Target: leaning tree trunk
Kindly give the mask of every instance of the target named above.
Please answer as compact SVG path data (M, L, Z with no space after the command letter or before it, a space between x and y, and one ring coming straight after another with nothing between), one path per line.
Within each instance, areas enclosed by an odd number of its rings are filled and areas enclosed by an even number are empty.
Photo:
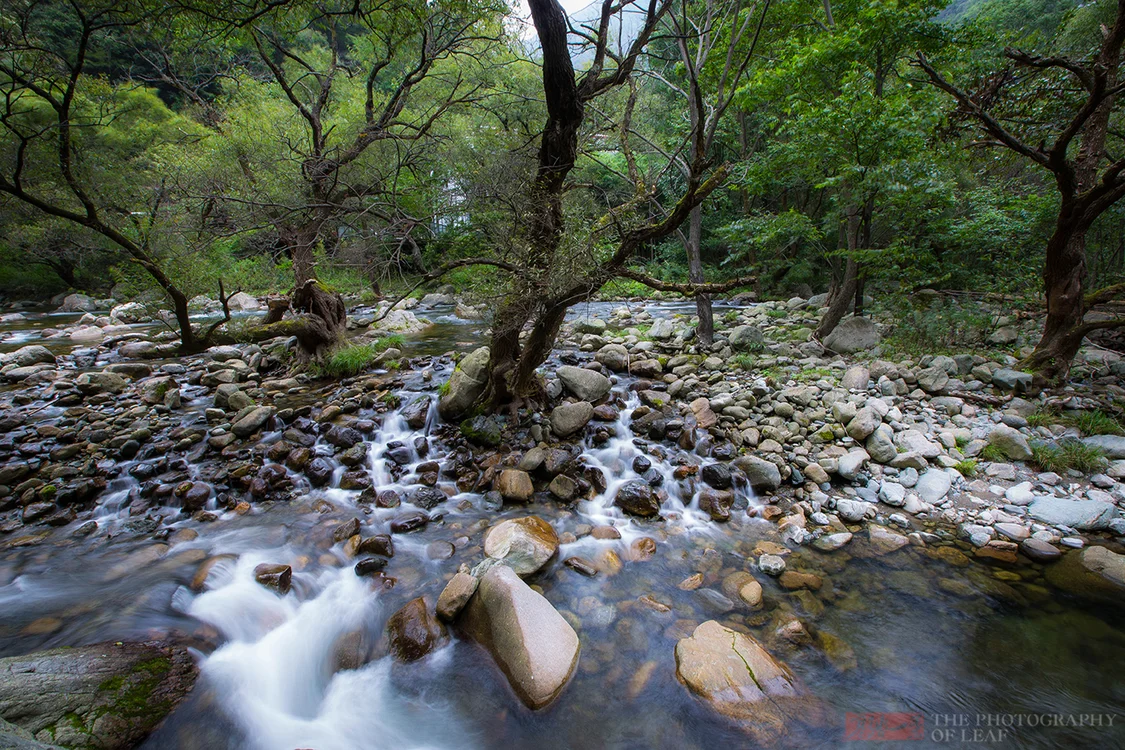
M699 205L690 212L686 251L689 263L689 280L693 283L704 283L704 278L701 254L702 220L702 209ZM696 308L699 320L697 334L700 343L708 348L713 342L714 327L713 312L710 296L706 294L701 293L695 295Z
M858 264L853 257L857 246L861 222L860 212L853 212L848 214L847 225L847 242L849 254L846 260L844 279L834 290L829 299L828 307L815 332L816 339L823 341L836 327L842 319L855 298L858 284Z
M1045 382L1058 383L1067 376L1071 363L1081 346L1085 333L1083 326L1085 309L1084 292L1086 227L1065 221L1061 216L1054 233L1048 242L1044 277L1047 301L1047 314L1041 339L1032 354L1020 363L1020 368L1036 372Z

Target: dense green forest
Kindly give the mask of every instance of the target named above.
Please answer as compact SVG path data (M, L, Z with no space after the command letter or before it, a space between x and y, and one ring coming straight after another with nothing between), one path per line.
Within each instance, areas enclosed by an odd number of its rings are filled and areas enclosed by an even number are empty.
M968 344L989 332L964 302L918 310L921 289L999 296L1013 312L1045 316L1045 337L1025 366L1057 379L1086 335L1110 335L1117 322L1084 318L1095 305L1112 301L1125 275L1118 87L1123 9L1111 0L1080 5L1058 0L984 0L942 5L925 0L631 2L590 7L569 20L555 2L531 2L530 14L491 0L412 2L98 2L8 1L0 14L0 123L0 289L8 298L48 297L70 289L162 305L176 314L186 350L209 343L224 330L193 331L187 315L192 297L234 292L289 295L302 343L314 358L332 347L343 323L342 298L418 293L443 282L494 302L493 370L508 373L490 389L497 403L527 391L569 305L600 295L684 293L698 300L700 340L710 340L710 296L750 290L760 298L830 294L816 337L825 337L845 314L873 305L939 346L946 331ZM244 335L277 335L281 306L263 331Z

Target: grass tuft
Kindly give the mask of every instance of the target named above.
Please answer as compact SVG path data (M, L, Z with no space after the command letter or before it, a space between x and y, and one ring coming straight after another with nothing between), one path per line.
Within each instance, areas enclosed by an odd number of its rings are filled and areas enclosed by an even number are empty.
M988 444L983 449L980 455L983 460L990 462L1006 462L1009 458L999 446L992 444Z
M355 376L366 371L380 354L388 349L401 347L404 340L401 335L391 335L366 344L347 344L335 350L322 362L310 365L310 373L316 377L347 378Z
M977 465L978 463L976 459L966 459L957 463L952 467L956 470L963 476L969 478L974 477L977 472Z
M1103 451L1096 447L1074 440L1063 440L1053 444L1035 442L1031 445L1032 453L1031 462L1044 471L1059 473L1072 469L1085 473L1091 473L1103 467L1106 461Z

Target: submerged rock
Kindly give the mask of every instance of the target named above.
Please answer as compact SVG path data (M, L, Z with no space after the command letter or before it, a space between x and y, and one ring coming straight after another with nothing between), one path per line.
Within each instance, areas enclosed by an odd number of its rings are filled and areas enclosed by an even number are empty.
M1107 599L1119 601L1125 596L1125 555L1118 554L1100 546L1091 546L1079 551L1071 552L1065 555L1062 560L1046 567L1046 579L1056 587L1077 594L1096 599Z
M690 637L679 640L675 649L677 676L694 693L706 700L716 711L738 722L741 728L758 744L771 745L791 732L794 724L821 725L826 719L825 709L818 699L811 695L786 666L775 660L753 637L731 630L711 620L700 624Z
M30 732L40 741L60 743L69 748L97 748L101 750L123 750L137 746L191 690L197 674L193 659L185 648L160 642L143 643L107 643L75 648L59 648L0 660L0 714L8 721Z
M521 700L532 710L545 707L557 698L571 677L578 662L580 649L578 636L570 625L543 596L537 593L521 580L516 572L504 565L495 565L482 577L477 590L465 610L462 620L467 633L489 651Z

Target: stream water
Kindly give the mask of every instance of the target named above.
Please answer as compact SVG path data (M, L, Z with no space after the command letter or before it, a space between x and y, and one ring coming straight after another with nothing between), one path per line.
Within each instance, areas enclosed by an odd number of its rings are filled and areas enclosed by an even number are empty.
M881 558L795 549L788 565L820 574L826 582L818 592L786 592L752 567L757 545L778 540L776 525L736 510L730 523L716 524L676 488L671 450L632 436L627 417L636 404L623 378L616 391L622 415L607 442L585 445L580 461L605 470L608 491L568 509L550 501L496 511L481 494L458 493L430 513L441 517L413 534L394 534L394 556L385 570L395 585L355 575L354 561L332 537L334 525L358 516L365 536L389 532L390 520L411 507L386 509L357 504L358 491L339 489L340 469L329 486L296 503L258 505L246 516L226 511L212 524L177 519L178 507L165 511L174 531L162 545L136 534L126 508L137 483L124 469L99 500L99 530L82 538L67 526L27 541L0 538L0 657L56 646L173 636L196 647L203 675L193 694L143 746L154 749L336 750L396 748L748 748L747 737L677 683L673 652L677 641L711 618L754 634L838 712L829 726L789 738L793 747L865 746L845 741L847 713L911 712L925 719L925 738L908 747L947 747L975 738L962 729L993 728L1000 715L1113 715L1113 726L1012 728L975 737L988 747L1125 747L1125 626L1120 611L1071 600L1050 589L1037 566L951 565L912 546ZM525 710L485 651L456 636L421 662L401 664L386 655L384 623L405 601L424 595L431 606L458 565L480 561L482 531L497 520L530 513L545 517L566 540L556 559L531 581L577 627L583 645L578 670L558 701L539 713ZM443 458L432 409L425 426L415 430L393 413L369 437L368 474L376 488L410 492L417 463ZM637 477L632 460L644 454L668 491L663 522L630 520L609 504L617 485ZM426 333L407 340L408 355L427 355L479 345L482 326L443 313ZM757 611L723 601L723 579L750 569L766 589L766 605ZM793 646L771 635L784 611L800 617L832 647ZM292 589L285 597L254 582L254 567L263 561L293 566ZM430 394L449 368L429 382L406 376L402 403ZM391 473L385 459L388 444L411 450L409 471ZM200 420L210 398L187 390L184 423ZM599 575L585 578L561 562L575 554L595 563ZM6 332L3 342L36 340L34 319ZM621 538L595 539L588 528L613 525ZM743 488L735 507L763 503ZM700 572L705 584L696 590L679 584ZM62 412L47 407L39 417L49 422ZM642 555L643 540L655 540L655 553ZM198 573L211 560L205 580Z

